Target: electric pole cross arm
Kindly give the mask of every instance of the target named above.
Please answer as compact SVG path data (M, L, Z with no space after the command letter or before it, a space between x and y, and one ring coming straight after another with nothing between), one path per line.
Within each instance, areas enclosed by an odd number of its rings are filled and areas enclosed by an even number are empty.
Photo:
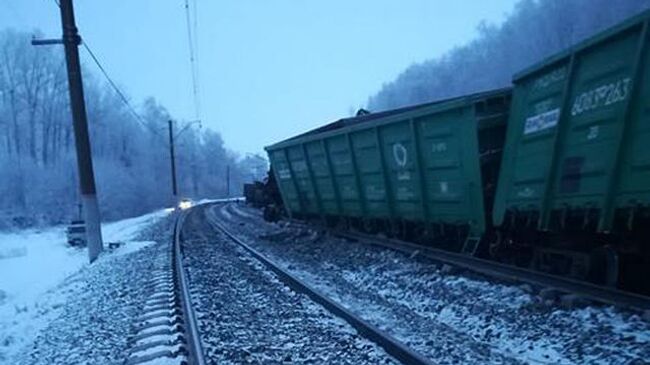
M63 35L61 40L32 40L32 45L43 45L60 44L64 45L68 77L69 90L78 168L81 197L85 218L87 242L90 263L94 262L103 249L100 220L100 216L97 198L87 120L78 47L81 42L75 22L72 0L60 0L60 9Z
M62 39L32 39L31 44L35 46L50 45L57 45L62 44L64 43Z

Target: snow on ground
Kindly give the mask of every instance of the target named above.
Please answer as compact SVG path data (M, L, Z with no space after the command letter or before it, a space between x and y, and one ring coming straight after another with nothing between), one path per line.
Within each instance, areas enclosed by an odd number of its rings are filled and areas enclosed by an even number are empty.
M92 265L86 265L81 270L65 279L61 286L80 285L74 296L68 299L60 314L41 331L32 343L19 351L16 357L10 359L10 364L21 365L113 364L123 364L126 356L133 345L132 337L135 333L136 318L142 314L146 301L152 295L151 278L157 260L166 255L174 221L172 216L168 216L145 228L133 239L158 242L130 254L106 255Z
M205 199L199 200L194 202L194 205L199 205L215 203L219 203L238 202L242 202L246 201L244 197L234 197L232 198L211 199Z
M376 247L354 244L338 238L318 235L298 227L265 223L254 210L231 204L229 209L216 207L213 212L237 227L236 234L248 239L251 245L330 297L438 363L519 363L574 364L646 363L650 357L650 324L635 313L608 307L591 306L586 308L566 309L558 305L543 303L529 285L509 285L466 273L445 270L434 263Z
M66 244L65 227L61 226L40 230L28 230L12 233L0 233L0 363L5 359L10 357L23 346L31 342L41 329L59 315L68 298L78 290L79 285L60 285L66 278L88 265L87 250L70 247ZM120 241L126 243L117 249L105 252L98 260L105 260L137 250L152 243L135 241L136 235L145 227L167 215L167 211L162 210L145 215L102 225L105 243Z
M333 315L305 295L296 293L278 279L276 275L242 248L231 242L222 234L214 232L205 219L203 210L196 210L191 212L185 222L182 235L185 241L183 252L194 304L197 310L197 318L204 351L207 357L207 364L283 364L287 363L306 364L396 364L395 360L382 349L359 334L343 320Z
M130 253L137 250L152 243L151 241L137 241L136 236L141 232L143 228L152 224L171 213L170 210L165 209L141 216L123 220L103 225L103 238L106 246L109 242L124 242L125 244L117 249L115 253L122 254Z

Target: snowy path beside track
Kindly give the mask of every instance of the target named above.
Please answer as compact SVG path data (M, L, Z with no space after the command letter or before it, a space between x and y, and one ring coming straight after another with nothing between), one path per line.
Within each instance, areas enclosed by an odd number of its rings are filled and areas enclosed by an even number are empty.
M161 240L169 241L171 233L167 211L159 211L154 213L103 225L105 242L120 241L125 245L113 250L106 250L94 264L87 265L87 251L69 247L65 243L63 228L56 228L44 231L0 236L0 247L22 248L23 255L0 260L0 288L8 293L5 303L0 303L0 364L71 364L86 363L109 364L122 362L127 338L132 326L133 316L139 314L144 293L140 287L146 278L141 274L150 268L151 256L158 248L154 241ZM13 240L2 240L11 236Z
M306 281L421 353L442 364L455 362L468 363L545 363L560 364L644 362L650 359L650 325L635 314L604 307L589 307L581 309L565 310L553 305L544 305L524 286L503 285L483 278L469 277L447 272L434 263L384 249L320 235L316 232L288 226L265 223L257 211L240 205L229 207L217 206L212 211L256 248Z
M197 315L204 350L208 364L240 364L245 363L268 364L299 363L312 364L395 364L394 360L375 344L361 337L347 323L331 314L304 295L296 293L279 281L268 269L221 233L215 231L206 221L203 209L199 208L189 214L185 222L182 233L184 265L188 273L194 307Z

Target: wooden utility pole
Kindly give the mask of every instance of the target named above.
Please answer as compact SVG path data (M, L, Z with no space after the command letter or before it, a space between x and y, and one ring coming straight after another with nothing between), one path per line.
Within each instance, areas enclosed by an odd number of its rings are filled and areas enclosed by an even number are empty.
M72 0L60 0L60 6L63 34L63 40L65 51L68 76L69 90L73 120L82 203L84 207L87 240L90 263L94 261L102 251L103 245L101 231L100 216L97 198L88 127L78 47L81 41L75 22Z
M82 79L78 49L81 39L76 26L72 0L60 0L60 8L63 36L61 40L33 40L32 44L36 45L63 44L65 50L71 110L73 119L73 124L82 204L85 217L86 233L89 257L91 263L97 258L103 249L99 209L97 199L86 112Z
M230 165L227 165L226 174L226 197L229 198L230 198Z
M178 196L176 174L175 155L174 144L173 123L172 119L168 121L169 129L169 143L171 166L171 175L172 185L173 203L176 208L178 202Z

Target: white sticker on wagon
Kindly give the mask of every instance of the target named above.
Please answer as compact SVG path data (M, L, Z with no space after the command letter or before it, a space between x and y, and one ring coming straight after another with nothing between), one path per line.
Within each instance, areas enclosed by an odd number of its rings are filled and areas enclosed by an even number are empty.
M291 179L291 174L289 169L279 169L278 172L279 178L282 180L286 180Z
M403 144L399 143L397 143L393 145L393 156L397 165L400 167L405 167L407 163L408 159L408 152L406 148Z
M442 194L447 194L449 191L449 187L448 182L444 181L442 181L438 184L440 185L440 190Z
M560 108L557 108L528 118L527 117L524 129L524 135L534 133L555 127L558 123L560 116Z

